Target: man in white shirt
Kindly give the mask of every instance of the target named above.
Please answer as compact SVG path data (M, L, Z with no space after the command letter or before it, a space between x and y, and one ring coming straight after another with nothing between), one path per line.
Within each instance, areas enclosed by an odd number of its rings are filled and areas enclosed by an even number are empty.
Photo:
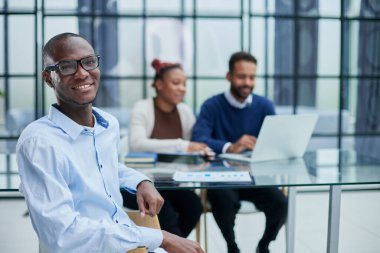
M54 37L47 42L43 51L44 68L43 76L45 81L55 92L57 103L51 106L49 114L30 124L23 132L19 139L16 150L21 182L21 190L25 196L33 226L40 241L40 246L43 251L52 253L83 252L118 252L123 253L136 247L146 247L151 251L162 246L167 252L203 252L198 244L164 231L136 226L122 209L122 199L119 188L124 188L136 194L141 215L156 215L162 207L163 200L150 181L143 174L126 167L118 162L119 128L118 122L112 115L92 106L100 84L99 58L90 44L77 34L63 33Z

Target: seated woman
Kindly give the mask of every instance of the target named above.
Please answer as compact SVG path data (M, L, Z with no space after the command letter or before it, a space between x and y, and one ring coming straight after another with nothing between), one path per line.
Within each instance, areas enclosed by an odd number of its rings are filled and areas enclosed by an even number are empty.
M186 90L186 77L180 64L164 63L156 59L151 63L156 72L152 86L156 89L156 98L138 101L133 108L129 130L129 139L130 151L135 152L153 152L157 153L170 152L198 152L205 155L213 154L206 144L195 142L189 142L191 130L195 122L195 118L189 107L181 102L184 98ZM195 226L202 212L202 208L199 197L192 191L188 190L161 190L160 193L165 200L164 205L158 215L162 229L180 236L187 237ZM123 191L124 205L130 208L137 209L136 199L133 194Z

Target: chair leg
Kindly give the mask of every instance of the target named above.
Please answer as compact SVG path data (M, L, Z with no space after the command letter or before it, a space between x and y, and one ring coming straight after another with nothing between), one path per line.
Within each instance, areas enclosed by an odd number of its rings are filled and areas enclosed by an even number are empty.
M201 224L199 223L201 223L199 219L198 221L195 228L196 230L196 240L199 245L200 243L200 231L201 233L200 228Z
M201 192L201 201L203 208L203 212L204 230L204 249L205 253L207 253L208 249L207 238L207 213L209 210L208 211L207 200L207 191L206 189L202 189Z
M203 213L204 219L204 243L205 247L204 249L205 253L207 253L208 249L207 238L207 211Z

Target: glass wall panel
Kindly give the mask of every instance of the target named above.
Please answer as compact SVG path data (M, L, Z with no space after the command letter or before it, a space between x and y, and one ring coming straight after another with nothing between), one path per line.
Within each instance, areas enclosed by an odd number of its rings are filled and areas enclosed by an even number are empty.
M35 5L35 0L16 0L10 1L8 0L8 9L12 11L18 11L16 10L23 11L34 11ZM1 3L0 6L4 4L2 3Z
M4 174L0 174L0 188L5 189L18 189L18 188L20 184L20 177L18 173L16 174L17 173L13 174L8 173Z
M4 78L0 78L0 113L0 137L5 130L4 128L5 116L5 100L4 96L5 86L5 82Z
M298 49L295 50L298 55L298 66L297 70L299 75L316 75L317 71L318 57L318 36L322 30L319 33L318 28L318 20L312 20L300 19L298 25Z
M349 150L355 150L355 137L353 136L345 136L347 137L342 137L342 149Z
M44 21L44 44L51 38L56 35L62 33L66 32L79 33L78 21L79 19L78 17L74 16L70 17L46 17ZM90 23L91 19L89 18L80 18L80 19Z
M199 112L199 110L204 101L211 97L215 95L223 92L229 89L230 85L228 81L226 79L216 80L209 80L199 79L201 80L197 80L197 94L196 92L197 105L196 112Z
M344 68L345 74L354 75L380 75L380 26L379 22L371 21L349 21L345 27L345 31L348 35L345 44L345 57L344 61L345 65Z
M56 97L56 96L53 89L50 87L44 82L43 84L45 95L45 112L48 112L51 105L57 102Z
M325 20L321 19L318 23L318 36L317 40L314 40L313 43L317 43L315 49L317 52L317 70L318 75L334 75L338 76L340 71L340 22L337 20Z
M251 1L251 8L250 12L253 14L265 14L267 11L267 5L268 1L264 0L258 0L254 1Z
M322 0L318 0L319 2L319 6L318 10L320 15L322 16L339 17L340 15L341 8L340 1Z
M359 36L358 69L358 74L363 75L380 75L380 23L372 21L360 21L359 28L359 32L357 35Z
M353 117L354 127L345 131L349 133L355 132L361 134L380 134L380 81L377 77L373 79L363 79L353 80L355 79L349 81L349 91L350 93L347 99L347 102L351 117Z
M266 92L265 94L266 89L265 84L265 80L264 78L256 77L255 87L253 91L253 93L254 93L261 96L266 96Z
M143 0L135 0L129 1L121 0L117 0L117 9L119 13L132 14L139 14L141 15L143 11Z
M121 107L132 109L134 103L141 99L143 96L143 84L142 80L137 79L135 80L121 80L119 81L120 85L120 95Z
M315 129L315 133L322 134L338 134L339 128L339 79L334 79L322 78L317 80L316 101L316 110L319 115L318 123ZM348 129L352 128L352 119L347 111L343 109L342 114L342 130L345 131Z
M376 135L372 136L356 136L354 139L353 146L354 144L354 150L360 154L365 155L363 156L368 156L372 157L376 159L379 159L380 141L380 137L379 135L375 136Z
M145 88L147 92L147 94L146 98L151 98L156 96L156 92L153 86L152 87L153 82L153 78L149 78L149 79L144 81L146 82L142 84L145 85Z
M295 48L294 37L295 26L294 20L290 19L284 19L275 19L273 26L270 21L269 29L274 32L268 34L274 34L274 36L268 36L268 38L274 42L268 41L269 46L267 50L268 50L268 56L270 56L268 60L268 67L269 65L268 74L285 75L292 75L294 72L294 52Z
M345 11L345 15L349 17L358 17L375 18L379 18L380 16L380 2L378 1L366 0L359 1L345 0L345 4L346 6Z
M9 102L10 108L20 109L25 110L31 110L34 108L35 100L35 79L33 78L9 78ZM22 99L19 98L22 93Z
M251 10L253 14L262 14L266 13L268 14L289 15L293 13L294 13L294 1L284 0L253 0L255 1L251 1Z
M4 16L1 16L0 14L0 50L2 57L0 57L0 74L3 74L4 72L4 63L5 65L4 61L5 61L4 57L5 53L4 44L6 37L4 31Z
M359 22L357 21L345 21L344 26L344 32L345 36L344 43L344 54L342 55L343 59L343 70L345 75L357 75L358 73L358 66L359 44Z
M338 78L321 78L317 79L317 86L315 95L316 99L315 107L321 110L337 110L339 107L339 95L340 91L339 88L340 82ZM300 91L300 94L302 94L302 91Z
M154 71L150 63L156 58L166 62L174 62L182 64L186 73L192 73L193 55L193 50L194 46L192 33L191 29L192 25L190 20L182 21L180 19L172 18L156 18L152 19L148 19L146 26L146 45L145 49L147 62L146 67L146 71L150 77L154 75Z
M270 97L276 106L283 106L288 107L292 105L293 104L294 88L294 82L293 78L276 78L272 79L268 79L271 84L270 94L272 94L272 96ZM291 109L287 109L283 112L277 112L280 114L286 113L286 114L290 113Z
M8 99L9 105L9 110L5 114L5 127L9 135L14 135L16 136L21 133L24 127L34 120L35 96L35 78L9 78L9 90L8 97L2 99ZM22 97L22 99L19 98Z
M2 154L0 156L0 173L2 173L6 172L7 166L6 160L6 156ZM0 142L0 147L1 145L1 140Z
M9 62L9 73L14 74L31 74L35 72L35 56L35 24L33 15L9 15L8 42Z
M202 15L223 15L234 16L239 15L241 14L241 10L240 6L241 0L208 0L206 1L197 1L197 14Z
M194 1L192 0L183 0L184 6L183 5L184 10L184 14L187 15L192 15L194 12Z
M143 19L134 19L127 18L123 19L119 19L118 24L118 64L115 70L117 75L126 76L135 76L143 74Z
M10 154L11 153L15 153L16 149L17 141L18 140L14 138L18 136L17 135L15 136L11 136L12 139L6 139L0 140L0 150L2 154L6 154L6 153ZM0 132L4 138L8 137L7 133L5 134L4 134L1 132ZM5 168L6 170L6 167Z
M351 134L355 132L355 125L357 110L357 106L358 99L361 100L358 97L358 79L354 78L350 78L352 79L344 79L345 88L344 99L344 107L347 111L349 115L352 120L352 128L348 128L342 132L346 134Z
M251 21L251 40L250 38L251 43L250 48L251 46L251 52L256 58L258 62L257 67L257 75L262 75L266 73L266 59L267 61L266 53L267 49L273 57L273 37L266 42L265 32L273 31L273 20L271 19L267 22L270 23L268 30L265 30L265 18L252 18ZM272 70L272 72L268 72L273 74L273 65L268 68Z
M307 147L307 151L311 151L319 149L333 149L338 148L338 138L337 136L319 137L313 136L310 140ZM314 130L313 134L317 133Z
M241 50L241 43L240 22L237 20L232 20L214 19L212 20L197 20L197 37L196 46L197 50L196 55L196 66L197 64L196 74L200 76L224 76L228 69L228 61L232 53Z
M181 1L179 0L164 0L166 1L158 0L147 0L147 13L149 14L170 15L180 15L181 13Z
M65 0L65 4L62 4L62 1L50 0L42 0L44 3L44 5L46 13L91 13L92 9L92 0ZM78 10L78 5L83 7Z
M192 79L187 79L186 84L186 94L183 102L188 105L191 109L193 109L195 105L194 96L194 83Z
M319 14L319 0L306 0L302 1L298 1L298 14L302 15L313 16L318 16ZM293 2L295 2L294 0Z

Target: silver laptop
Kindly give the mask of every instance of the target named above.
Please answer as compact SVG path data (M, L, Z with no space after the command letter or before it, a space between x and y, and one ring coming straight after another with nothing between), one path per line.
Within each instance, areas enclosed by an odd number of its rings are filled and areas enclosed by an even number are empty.
M310 139L318 118L318 115L302 115L278 115L268 116L265 118L259 134L257 140L254 150L240 154L234 154L228 153L219 155L219 157L227 159L251 162L258 162L294 158L303 156Z

